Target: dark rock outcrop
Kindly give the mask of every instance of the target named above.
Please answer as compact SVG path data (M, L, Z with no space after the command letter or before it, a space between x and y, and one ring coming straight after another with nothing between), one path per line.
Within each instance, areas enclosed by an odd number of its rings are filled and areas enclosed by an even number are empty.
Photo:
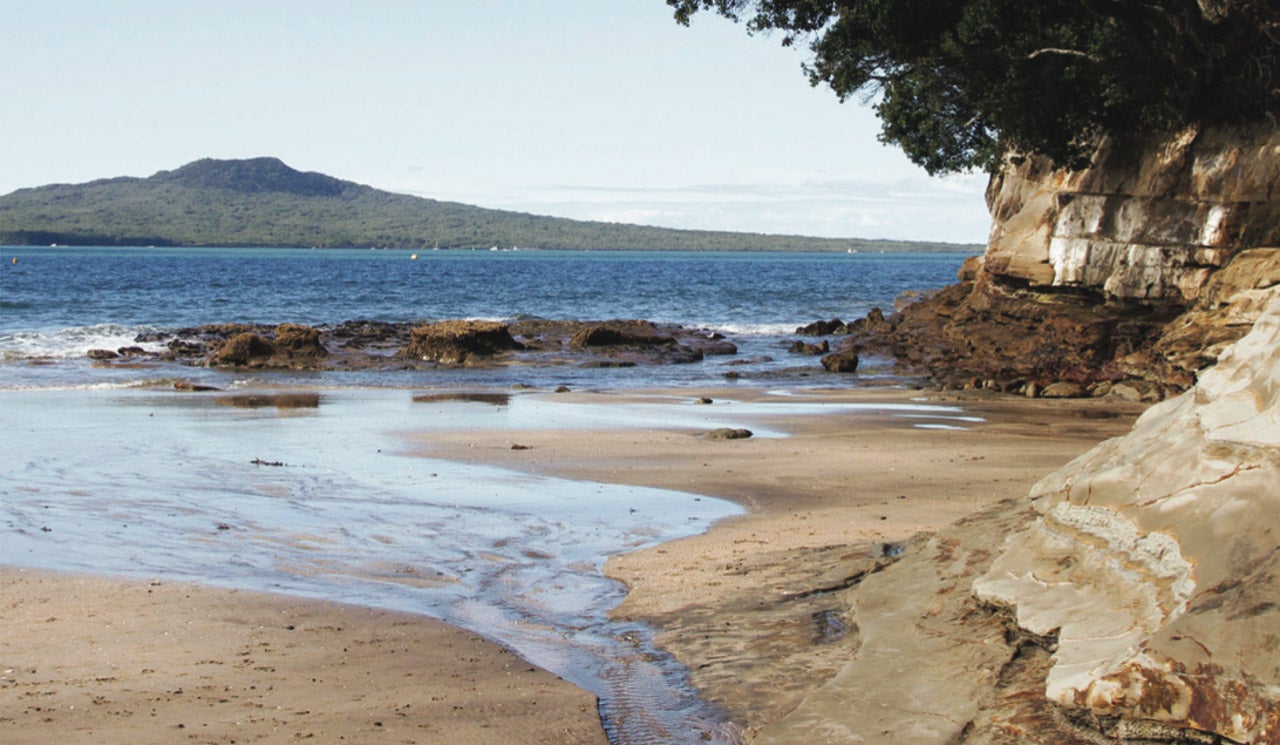
M829 353L830 349L830 343L825 339L817 344L808 343L801 340L794 341L788 348L788 352L795 354L801 354L815 356Z
M851 373L856 372L860 361L858 354L849 350L844 350L824 356L821 361L824 368L830 372L843 373Z
M230 338L213 351L209 358L209 365L214 366L265 366L267 362L275 353L275 347L266 337L253 332L245 331Z
M993 177L987 194L994 226L985 256L964 262L958 283L918 302L908 303L887 319L878 311L850 324L838 348L890 354L911 370L922 370L943 384L956 385L975 377L1003 390L1062 381L1102 390L1117 382L1157 399L1187 389L1223 347L1246 333L1261 312L1257 298L1280 280L1280 130L1262 126L1249 128L1193 128L1162 138L1114 138L1102 144L1090 168L1080 171L1055 170L1033 157Z
M795 332L797 335L810 336L820 336L841 335L848 332L846 324L838 318L828 320L818 320L804 326L796 328Z
M521 349L522 345L512 337L507 324L497 322L460 320L418 325L411 330L409 344L399 352L399 356L420 360L451 364L473 363L500 353Z
M328 356L328 351L320 341L321 337L320 331L314 327L292 323L284 323L277 326L274 332L274 343L276 354L296 363L317 360Z

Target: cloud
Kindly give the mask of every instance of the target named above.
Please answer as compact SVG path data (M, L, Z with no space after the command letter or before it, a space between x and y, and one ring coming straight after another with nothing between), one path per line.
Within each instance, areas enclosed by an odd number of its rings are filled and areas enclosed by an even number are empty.
M959 175L941 179L922 176L890 180L805 178L752 183L709 183L666 186L550 183L506 188L496 192L415 193L423 196L496 208L585 220L639 224L678 228L804 235L984 243L990 222L984 203L985 175Z

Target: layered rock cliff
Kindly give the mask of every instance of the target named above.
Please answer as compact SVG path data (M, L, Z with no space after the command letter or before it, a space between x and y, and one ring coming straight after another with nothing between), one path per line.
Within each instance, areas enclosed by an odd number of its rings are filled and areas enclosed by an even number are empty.
M1266 307L1248 335L1227 350L1191 391L1148 409L1130 434L1102 444L1038 483L1029 502L1009 503L908 544L904 559L867 579L846 595L863 642L846 666L788 715L764 728L753 743L836 743L859 742L965 745L981 743L1280 743L1280 286L1257 297Z
M1246 332L1261 310L1257 298L1280 281L1280 129L1256 126L1245 128L1193 128L1162 138L1111 138L1101 145L1090 168L1080 171L1054 170L1042 159L1030 158L993 178L987 193L994 224L985 256L965 265L959 283L922 302L906 305L885 324L862 324L845 344L874 352L882 350L951 384L973 381L1007 390L1025 391L1063 380L1103 394L1122 381L1128 394L1154 399L1189 388L1199 370L1212 363L1220 349Z

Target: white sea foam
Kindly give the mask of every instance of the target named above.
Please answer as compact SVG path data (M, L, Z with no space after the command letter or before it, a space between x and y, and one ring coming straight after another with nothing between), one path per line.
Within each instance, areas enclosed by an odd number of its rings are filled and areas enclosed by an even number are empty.
M797 323L767 323L757 324L741 323L739 324L707 324L706 328L712 328L728 335L769 336L794 335L797 327Z
M45 331L22 331L0 334L0 360L43 359L66 359L83 357L92 349L116 350L126 346L138 346L148 351L156 352L164 349L163 343L139 343L134 341L139 334L158 331L154 326L129 326L117 324L96 324Z

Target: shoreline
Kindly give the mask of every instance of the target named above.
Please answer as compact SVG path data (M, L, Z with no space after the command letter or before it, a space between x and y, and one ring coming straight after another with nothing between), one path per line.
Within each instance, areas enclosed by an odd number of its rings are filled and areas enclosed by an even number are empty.
M781 398L764 389L725 389L555 394L555 400L598 406L710 395L717 401L708 410L731 412L736 402L813 400L857 404L881 402L957 405L984 420L966 430L918 428L898 413L853 410L829 415L746 416L790 435L710 442L691 427L457 431L406 440L416 454L588 481L649 486L729 499L747 508L747 514L718 522L705 533L609 558L604 573L628 585L629 595L612 613L616 620L645 622L658 630L658 642L685 664L703 697L749 731L781 714L841 663L838 645L851 643L824 606L822 588L841 582L853 566L874 566L889 545L945 525L986 505L1025 494L1029 484L1104 438L1125 432L1142 407L1090 399L1055 401L889 389L806 389ZM14 567L0 567L6 598L6 631L4 669L55 670L49 663L16 664L10 649L38 655L75 638L102 642L102 613L150 611L128 622L132 635L174 624L197 630L204 646L245 639L246 630L211 610L230 600L244 617L278 614L292 606L314 614L336 613L348 627L357 619L383 619L392 631L402 628L403 615L338 604L170 583L160 585L41 572L37 588L22 586L23 595L45 586L40 602L75 602L74 610L45 615L67 622L22 624L8 621L24 604L12 601ZM512 660L519 671L532 667L497 645L423 616L409 616L408 626L418 630L397 649L423 649L443 638L477 647L458 659L436 657L414 664L411 713L391 712L376 721L404 723L412 715L457 726L453 733L435 732L419 721L416 742L491 741L495 727L509 722L526 742L547 733L547 742L604 742L592 696L540 671L537 698L523 711L504 713L483 703L503 695ZM132 739L126 708L91 704L102 676L83 673L42 677L37 683L45 702L87 700L77 717L99 708L94 738ZM424 716L423 679L473 673L478 660L493 674L466 684L479 706ZM263 735L266 742L292 740L304 725L331 735L347 728L340 697L321 707L310 703ZM30 693L8 674L0 690L4 728L43 743L49 731L32 718ZM286 660L264 666L306 678L305 671L325 662L313 655L337 645L338 636L299 646L294 632L276 630L272 650L287 646ZM224 653L224 663L189 667L185 675L225 675L220 685L241 689L256 671ZM408 667L392 642L368 648L366 677ZM170 696L165 705L190 721L222 704ZM139 636L107 636L119 660L135 652ZM182 602L155 604L151 598L174 589ZM233 720L217 719L208 726L239 727ZM251 709L255 700L241 697L237 703Z
M791 433L788 437L709 441L692 429L584 431L467 432L447 441L437 438L415 440L419 454L479 462L560 477L675 489L728 499L748 508L746 514L721 520L701 534L610 557L604 573L628 586L627 598L610 613L615 620L644 622L657 630L657 643L688 668L692 683L705 700L725 711L734 725L748 734L784 715L843 666L859 642L832 593L891 562L913 537L930 533L987 508L1024 498L1034 483L1103 440L1126 433L1146 406L1099 399L1030 399L980 393L861 389L806 392L828 401L953 404L985 420L965 430L916 429L894 413L865 412L759 419ZM759 399L766 391L708 390L705 395ZM618 399L610 394L572 394L602 404Z

